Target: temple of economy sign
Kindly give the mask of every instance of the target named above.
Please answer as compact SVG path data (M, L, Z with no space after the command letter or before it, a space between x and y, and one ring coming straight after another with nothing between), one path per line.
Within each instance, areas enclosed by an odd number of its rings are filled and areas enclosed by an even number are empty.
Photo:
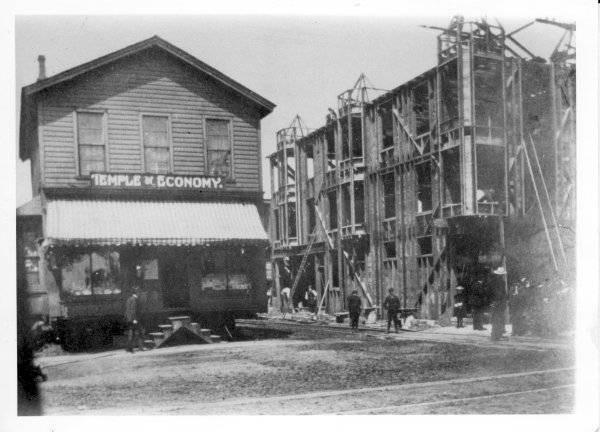
M221 177L207 176L172 175L160 174L100 173L91 173L90 177L92 187L105 188L111 188L152 189L185 189L208 190L223 189L223 180Z

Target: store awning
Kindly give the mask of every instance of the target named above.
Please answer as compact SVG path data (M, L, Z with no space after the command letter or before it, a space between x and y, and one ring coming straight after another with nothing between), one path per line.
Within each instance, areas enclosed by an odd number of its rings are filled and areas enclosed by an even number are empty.
M218 242L253 243L267 243L268 239L255 205L239 203L126 201L92 200L53 200L47 202L46 227L46 237L51 245L147 245L156 246L167 245L188 246L205 245Z

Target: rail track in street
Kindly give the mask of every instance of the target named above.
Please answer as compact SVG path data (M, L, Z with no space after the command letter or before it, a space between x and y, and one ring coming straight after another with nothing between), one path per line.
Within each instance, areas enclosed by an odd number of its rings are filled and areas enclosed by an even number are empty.
M494 344L482 335L449 336L410 331L387 335L379 329L363 329L357 333L346 327L311 323L283 322L279 320L239 320L235 340L229 343L179 346L130 354L123 351L69 355L40 358L40 364L47 369L48 381L41 384L45 402L45 412L52 415L81 414L96 415L149 414L221 415L225 414L278 415L519 413L567 413L573 410L575 371L571 352L533 341Z
M237 414L382 414L399 410L408 413L414 408L462 404L490 399L570 389L574 388L573 378L574 368L558 368L467 378L412 383L386 386L369 387L264 397L253 397L205 403L194 403L172 407L163 412L167 414L200 414L204 415L236 413ZM534 386L534 388L521 388L524 386Z

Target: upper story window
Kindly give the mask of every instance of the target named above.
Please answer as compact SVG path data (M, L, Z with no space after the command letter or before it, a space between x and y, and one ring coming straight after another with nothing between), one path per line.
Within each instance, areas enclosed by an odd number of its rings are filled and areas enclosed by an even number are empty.
M169 118L166 116L142 115L142 128L144 155L145 171L151 173L164 174L170 172L170 162L171 158L170 153L169 124Z
M82 112L77 112L77 134L80 174L87 175L94 171L105 171L106 165L105 147L104 118L104 113Z
M230 121L221 119L206 119L206 136L207 158L207 168L208 174L213 176L232 177L231 163L232 143L230 128Z

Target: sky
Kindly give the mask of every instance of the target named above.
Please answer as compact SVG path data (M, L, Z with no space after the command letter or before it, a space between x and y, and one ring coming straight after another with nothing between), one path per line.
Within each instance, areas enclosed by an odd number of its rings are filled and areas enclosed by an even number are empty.
M161 16L93 15L84 16L70 15L34 16L18 15L15 22L16 114L18 131L20 91L22 87L35 82L38 72L37 58L40 53L46 55L46 69L49 76L155 35L159 36L207 63L276 104L275 110L262 121L263 190L270 196L270 183L267 156L275 150L275 132L289 125L295 115L299 114L310 129L323 126L328 107L337 107L337 95L352 86L360 74L364 73L376 88L391 89L433 67L436 62L436 30L426 29L420 25L446 27L452 17L430 15L416 16L265 16L165 15ZM560 29L536 23L517 35L518 39L537 55L547 58L562 34ZM16 160L17 206L31 199L29 163ZM508 32L537 17L537 16L498 18ZM489 22L494 23L494 17L488 17Z

